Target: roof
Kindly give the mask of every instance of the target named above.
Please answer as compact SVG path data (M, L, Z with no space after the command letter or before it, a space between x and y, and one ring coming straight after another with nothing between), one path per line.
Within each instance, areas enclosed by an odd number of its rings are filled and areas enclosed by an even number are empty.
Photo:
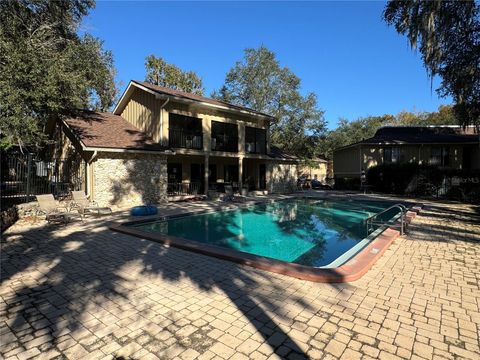
M153 139L120 116L109 113L100 112L82 111L77 116L64 119L63 121L72 132L76 138L78 138L85 147L97 148L114 149L141 150L152 151L163 151L167 148L156 143Z
M259 115L263 117L274 118L269 115L249 108L206 97L173 89L152 84L144 81L132 80L131 83L137 84L142 86L146 88L159 94L170 96L189 101L193 101L227 109L232 110L246 112L250 113L254 115Z
M275 146L270 146L270 151L268 154L269 157L273 159L284 160L290 160L294 161L298 160L298 157L294 155L287 153L281 149Z
M381 145L436 144L450 144L475 143L479 143L479 134L475 134L473 128L464 128L460 126L388 126L378 129L374 136L370 138L342 147L336 150L359 145Z

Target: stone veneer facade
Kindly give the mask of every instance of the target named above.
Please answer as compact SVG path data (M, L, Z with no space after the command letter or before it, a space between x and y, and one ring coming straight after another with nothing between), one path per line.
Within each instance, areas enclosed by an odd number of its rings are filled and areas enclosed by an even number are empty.
M112 206L123 207L150 204L156 204L167 201L167 161L165 155L155 154L133 153L118 153L104 152L98 154L93 167L93 180L94 186L93 195L93 199L98 202L100 206Z
M274 193L288 193L294 191L296 187L297 175L297 165L293 163L283 163L275 162L273 163L269 163L267 169L267 173L270 174L270 178L268 180L268 186L269 192Z

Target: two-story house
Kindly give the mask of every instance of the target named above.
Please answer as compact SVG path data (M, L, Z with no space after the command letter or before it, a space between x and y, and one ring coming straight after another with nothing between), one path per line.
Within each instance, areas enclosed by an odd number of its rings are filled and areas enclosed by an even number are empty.
M131 81L112 113L84 112L75 117L62 120L57 132L56 141L64 157L67 152L81 158L85 168L85 191L100 204L124 206L138 204L153 203L216 191L223 192L225 184L231 184L235 190L245 188L249 191L280 192L293 188L297 174L297 158L283 153L269 144L269 126L272 116L243 107L196 95L166 88L139 81Z

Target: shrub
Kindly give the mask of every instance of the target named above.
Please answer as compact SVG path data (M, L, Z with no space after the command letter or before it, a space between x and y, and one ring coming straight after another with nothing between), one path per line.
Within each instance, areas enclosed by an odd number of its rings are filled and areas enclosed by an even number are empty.
M478 201L480 190L480 170L472 170L444 169L435 166L411 164L382 164L369 169L367 173L367 181L374 191L386 193L392 193L400 195L429 196L444 196L448 198L474 202ZM456 177L462 180L457 185L453 180Z
M360 179L358 178L338 177L335 177L335 180L334 189L339 190L358 190L360 187Z

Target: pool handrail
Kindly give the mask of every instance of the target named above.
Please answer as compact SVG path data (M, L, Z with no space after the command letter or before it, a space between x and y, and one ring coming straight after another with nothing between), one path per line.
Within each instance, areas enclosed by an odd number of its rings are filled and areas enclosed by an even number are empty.
M405 221L407 210L406 206L400 203L397 203L383 210L382 211L371 216L366 219L365 222L367 226L367 233L369 230L371 225L384 225L382 226L390 225L392 224L387 221L375 221L375 217L376 218L380 215L385 213L390 210L395 208L399 208L401 213L400 218L400 234L402 235L404 234L405 226Z

